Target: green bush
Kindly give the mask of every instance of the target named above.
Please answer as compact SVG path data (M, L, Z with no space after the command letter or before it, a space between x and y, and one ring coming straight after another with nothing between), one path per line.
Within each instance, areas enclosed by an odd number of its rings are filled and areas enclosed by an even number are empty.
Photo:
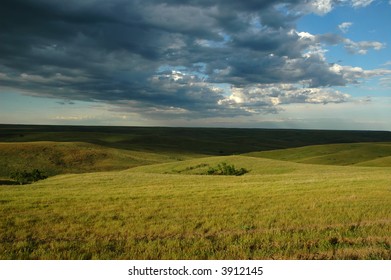
M236 169L234 165L230 165L224 162L222 162L216 167L210 167L207 172L208 175L230 175L239 176L244 174L248 172L249 171L243 168L237 169Z
M35 169L31 172L27 172L26 170L22 171L17 171L12 173L10 177L19 183L20 185L32 183L37 181L42 180L47 178L47 176L43 174L40 170L36 169Z

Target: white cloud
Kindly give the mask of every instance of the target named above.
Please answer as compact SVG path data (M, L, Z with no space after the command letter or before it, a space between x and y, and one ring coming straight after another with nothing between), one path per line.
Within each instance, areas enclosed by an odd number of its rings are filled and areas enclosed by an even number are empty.
M350 101L351 97L349 95L333 89L317 88L304 88L299 85L293 84L260 84L251 86L240 88L233 87L231 90L231 95L225 99L220 101L221 104L229 104L232 106L239 106L247 111L252 113L262 111L277 112L282 109L278 105L293 104L317 104L342 103Z
M373 0L351 0L352 6L355 7L365 7L369 5L373 2L375 1Z
M387 88L391 88L391 76L387 76L387 77L380 78L380 85L383 87Z
M347 33L349 29L352 25L354 23L350 22L344 22L339 25L338 24L338 28L344 33Z
M317 0L313 1L310 1L310 2L307 7L310 13L311 12L321 15L323 15L329 13L333 8L333 1L331 0Z
M344 41L346 50L351 53L356 54L366 54L370 49L379 50L385 47L385 44L380 42L372 41L365 41L355 42L349 39L345 39Z
M344 4L349 5L355 8L367 7L375 0L341 0L337 1L333 0L315 0L313 1L306 1L304 5L298 5L298 7L306 12L313 13L320 15L324 15L332 11L335 3L340 4ZM390 3L391 5L391 0Z
M313 42L315 40L315 36L313 34L306 32L296 32L296 34L301 38L299 39L303 39L308 40Z
M330 71L331 71L339 75L342 75L343 79L349 83L358 83L358 80L363 79L368 79L374 77L379 77L391 74L391 70L383 69L365 70L360 67L344 66L342 66L338 64L335 64L330 67Z

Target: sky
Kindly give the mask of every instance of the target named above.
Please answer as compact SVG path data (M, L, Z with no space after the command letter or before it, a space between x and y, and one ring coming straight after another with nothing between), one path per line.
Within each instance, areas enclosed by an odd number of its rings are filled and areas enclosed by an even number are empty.
M64 1L42 0L2 0L0 12L0 124L34 124L221 127L380 130L391 130L391 0L245 0L72 0Z

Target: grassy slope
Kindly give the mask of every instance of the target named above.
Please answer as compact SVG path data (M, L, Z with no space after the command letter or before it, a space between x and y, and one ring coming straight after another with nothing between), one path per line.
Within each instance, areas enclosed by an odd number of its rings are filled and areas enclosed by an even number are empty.
M158 164L151 166L141 166L132 169L128 172L156 173L165 174L201 175L206 173L209 167L215 167L220 163L225 162L238 168L244 168L248 170L250 175L259 175L264 174L271 175L271 174L275 175L289 173L299 168L302 168L302 165L298 164L272 160L267 159L247 157L237 155L239 156L228 156L220 157L222 156L209 157L194 159L178 162L174 162Z
M246 259L390 259L391 201L390 177L388 168L340 167L300 164L271 160L235 156L224 158L211 158L148 166L122 171L72 175L61 175L24 187L9 186L0 188L0 208L3 217L0 222L0 258L47 259ZM251 168L251 172L241 177L174 174L162 174L206 162L212 164L222 160Z
M248 156L276 159L301 163L336 165L349 165L391 167L391 143L352 143L350 144L343 144L321 145L302 147L289 149L249 153Z
M177 155L159 154L150 152L132 151L109 148L93 144L76 142L38 142L0 143L0 152L1 156L0 167L0 177L6 178L12 171L21 170L31 170L36 168L42 170L49 176L66 173L79 173L99 171L120 170L142 165L186 159L186 155Z

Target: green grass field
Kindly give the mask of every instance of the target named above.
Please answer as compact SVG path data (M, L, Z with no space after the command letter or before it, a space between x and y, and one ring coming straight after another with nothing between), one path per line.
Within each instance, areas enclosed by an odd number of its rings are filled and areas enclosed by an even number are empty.
M254 152L247 154L250 156L288 161L302 163L344 166L349 165L383 167L391 167L391 143L353 143L351 144L341 144L319 145L279 150L258 152Z
M252 137L249 129L241 139L242 147L233 147L241 133L232 129L232 138L227 138L229 130L206 130L210 136L196 137L199 130L192 134L189 128L181 137L199 147L174 146L168 139L175 138L175 133L160 128L157 133L165 134L167 142L153 144L153 137L144 143L129 140L135 133L127 133L124 127L114 133L87 131L81 136L71 130L64 132L42 127L29 136L26 128L17 127L13 130L8 128L2 136L4 143L0 144L1 167L0 184L0 259L391 259L391 142L386 139L387 134L329 132L328 143L308 146L310 131L297 131L296 139L292 139L293 131L287 131L279 140L279 149L271 150L273 133L257 143L258 136L269 131L255 131ZM47 169L52 177L29 185L13 185L7 174L11 169L32 167ZM206 169L224 162L250 171L242 176L219 176L205 175ZM154 128L144 128L142 138L152 137ZM61 166L49 160L59 154ZM367 140L357 144L357 135L365 135ZM61 133L69 133L69 138L56 138ZM224 143L226 137L225 145L208 146L207 143ZM227 151L235 151L230 155L222 155ZM352 143L335 144L342 140ZM315 136L326 132L314 131ZM49 133L52 137L42 142Z
M81 173L101 171L121 170L143 165L181 160L201 156L194 154L174 154L139 151L134 151L111 148L89 143L75 142L47 142L38 141L32 142L0 143L0 152L1 156L0 169L0 177L5 177L13 171L17 170L42 169L50 176L67 173Z

